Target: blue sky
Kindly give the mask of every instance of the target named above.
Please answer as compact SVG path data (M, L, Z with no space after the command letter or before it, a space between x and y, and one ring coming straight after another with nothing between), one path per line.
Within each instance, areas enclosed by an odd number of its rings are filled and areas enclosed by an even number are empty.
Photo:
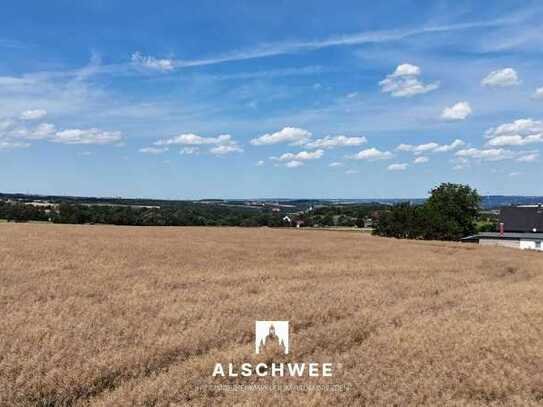
M486 194L543 194L541 152L543 145L543 7L536 1L472 2L453 1L327 2L219 2L203 1L193 2L57 1L5 1L0 18L0 192L167 198L220 198L283 197L342 198L423 197L431 187L444 181L468 183Z

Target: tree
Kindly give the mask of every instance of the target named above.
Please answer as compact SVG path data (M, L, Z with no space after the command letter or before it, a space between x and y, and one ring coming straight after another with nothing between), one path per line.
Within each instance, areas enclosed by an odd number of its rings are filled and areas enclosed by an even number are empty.
M413 206L408 203L401 203L393 206L388 210L383 212L375 228L374 233L381 236L401 238L408 238L415 239L420 237L420 225L421 221L420 216L420 207Z
M440 240L456 240L476 232L476 223L480 208L480 197L476 189L474 189L467 185L444 183L432 190L430 197L424 206L425 225L423 238L427 239Z
M480 202L480 197L476 190L466 185L444 183L431 190L431 196L423 205L415 206L405 203L395 205L381 214L374 233L381 236L415 239L440 240L456 240L476 232L476 222L478 217Z

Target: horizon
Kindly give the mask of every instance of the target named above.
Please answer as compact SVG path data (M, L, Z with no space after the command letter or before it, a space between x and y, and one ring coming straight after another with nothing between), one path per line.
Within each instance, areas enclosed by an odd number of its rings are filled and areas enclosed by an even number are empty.
M228 198L206 197L190 199L178 198L165 198L155 197L133 196L111 196L89 195L43 194L26 193L16 192L6 192L0 191L0 195L18 195L30 197L43 197L74 198L83 199L87 198L107 200L108 199L133 200L146 200L169 201L225 201L295 201L299 200L316 201L372 201L376 202L381 201L407 201L426 200L429 195L425 197L414 197L404 198L392 197L344 198L326 198L304 197L295 197L291 198L285 197L264 197ZM494 197L503 198L543 198L543 195L516 195L488 194L481 194L481 199Z
M14 2L0 15L0 175L0 190L25 191L36 195L145 197L170 200L251 199L255 196L318 196L322 198L282 198L287 199L424 199L430 187L445 182L469 184L483 195L543 196L543 186L539 180L543 134L542 26L543 6L536 1L495 2L491 8L477 2L422 2L402 0L370 7L350 0L340 5L320 2L290 4L216 3L204 1L189 8L172 0L159 3L150 11L143 3L98 1L72 4L56 0L31 6ZM211 196L236 196L240 198L202 198Z

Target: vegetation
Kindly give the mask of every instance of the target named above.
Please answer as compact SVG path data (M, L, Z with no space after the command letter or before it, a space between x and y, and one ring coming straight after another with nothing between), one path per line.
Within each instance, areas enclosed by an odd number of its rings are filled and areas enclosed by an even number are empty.
M217 205L197 204L188 203L157 208L119 205L86 205L63 202L55 206L43 206L35 207L29 204L0 202L0 217L15 222L38 221L50 221L54 223L81 224L105 224L143 226L285 226L281 215L270 210L257 210L240 207L229 207Z
M480 197L475 189L465 185L446 183L432 189L430 198L423 205L413 206L405 203L396 205L389 210L382 213L375 230L375 235L400 238L435 240L456 240L476 232L480 208Z
M543 398L543 385L541 380L543 307L543 257L537 253L453 243L387 239L345 232L316 233L291 229L86 227L66 225L0 224L0 315L0 406L230 406L234 405L441 406L538 406ZM335 374L330 378L211 378L214 363L255 363L254 322L260 320L290 320L290 353L283 358L295 362L333 362ZM336 384L346 386L345 391L232 391L207 387L218 384L289 385Z
M311 205L300 209L296 206L288 209L297 211L288 215L292 222L286 222L282 219L288 212L274 211L269 207L258 208L239 205L226 205L215 203L176 202L159 207L113 204L90 204L74 203L72 198L67 201L34 207L31 203L0 201L0 217L15 222L40 221L50 221L54 223L75 224L104 224L146 226L267 226L275 227L290 226L301 220L303 226L363 226L365 219L386 206L375 204L345 205L324 206L313 210Z

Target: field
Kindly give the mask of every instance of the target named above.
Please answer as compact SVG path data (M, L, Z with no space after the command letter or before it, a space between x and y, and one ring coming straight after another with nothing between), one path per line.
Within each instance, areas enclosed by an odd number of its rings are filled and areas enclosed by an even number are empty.
M455 405L534 406L543 404L543 258L542 254L470 245L385 239L351 232L302 230L210 228L153 228L19 224L1 224L0 231L0 406L107 406L226 405L249 406L302 405L314 406L411 405ZM293 362L331 362L335 367L333 377L252 377L224 378L211 376L215 363L258 362L254 349L254 320L290 320L290 353L280 357ZM213 386L219 384L263 384L261 388ZM307 385L319 384L323 387L285 387L290 384Z

